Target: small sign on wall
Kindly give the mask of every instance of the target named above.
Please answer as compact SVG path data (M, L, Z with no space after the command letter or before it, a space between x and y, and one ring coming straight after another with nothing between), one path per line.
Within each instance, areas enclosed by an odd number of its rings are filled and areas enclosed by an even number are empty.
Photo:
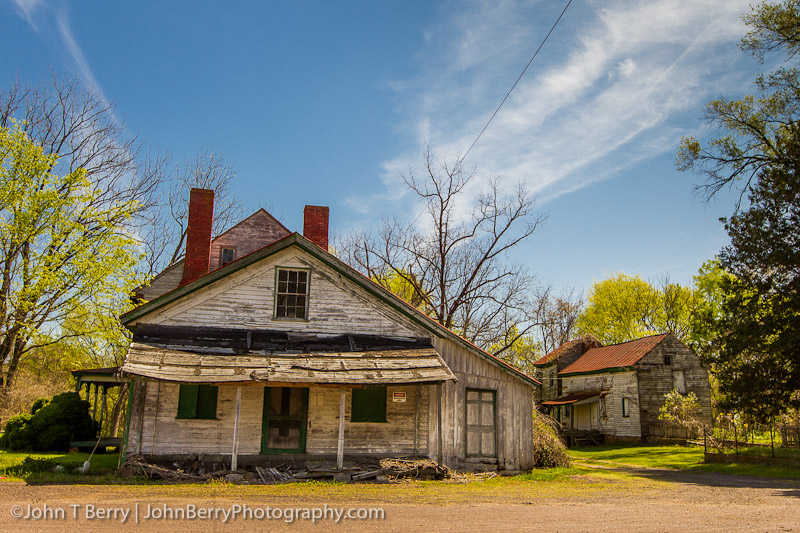
M392 400L393 402L402 403L406 402L406 392L393 392L392 395Z

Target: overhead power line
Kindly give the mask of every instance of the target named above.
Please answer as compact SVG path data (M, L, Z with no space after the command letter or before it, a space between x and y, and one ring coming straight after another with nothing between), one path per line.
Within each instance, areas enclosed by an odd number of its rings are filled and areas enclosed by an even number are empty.
M521 73L485 125L462 158L462 162L464 160L481 137L522 78L560 21L572 2L572 0L569 0L560 14L542 41Z

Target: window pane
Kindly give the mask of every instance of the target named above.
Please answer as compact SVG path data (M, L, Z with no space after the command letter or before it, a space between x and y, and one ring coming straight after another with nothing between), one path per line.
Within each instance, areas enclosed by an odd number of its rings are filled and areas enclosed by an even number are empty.
M305 319L307 314L306 309L308 302L308 272L303 270L279 269L278 274L279 279L276 290L276 318L298 318Z

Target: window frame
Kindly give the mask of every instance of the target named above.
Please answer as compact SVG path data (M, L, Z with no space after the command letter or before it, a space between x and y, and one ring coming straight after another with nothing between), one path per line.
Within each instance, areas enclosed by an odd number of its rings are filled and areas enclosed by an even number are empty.
M664 360L663 361L665 366L672 366L673 362L672 358L673 358L672 354L666 354L662 357L664 357Z
M219 387L214 385L186 383L179 385L178 398L178 407L176 415L176 419L198 420L218 420L217 411ZM211 408L213 398L213 409Z
M622 397L622 417L625 418L629 418L630 416L630 399L626 397Z
M351 397L350 422L355 423L388 423L388 386L384 385L377 385L361 388L351 388ZM382 417L379 412L376 416L375 410L379 408L382 402L383 408ZM381 389L383 393L381 403L380 399L380 394ZM356 408L357 400L360 405ZM365 401L365 405L360 404ZM363 398L356 398L360 396Z
M672 369L672 380L673 390L676 390L679 394L684 395L688 395L688 388L686 382L686 377L684 369ZM677 381L676 376L681 376Z
M219 266L221 267L231 263L235 261L236 253L236 246L224 246L220 247L219 258ZM227 262L224 261L224 254L225 250L231 250L232 254L231 260Z
M310 296L311 274L311 268L305 267L281 266L276 266L275 271L273 296L273 319L284 321L298 321L305 322L309 321ZM298 272L302 271L306 273L306 285L304 317L290 317L278 316L279 280L280 271L294 271Z

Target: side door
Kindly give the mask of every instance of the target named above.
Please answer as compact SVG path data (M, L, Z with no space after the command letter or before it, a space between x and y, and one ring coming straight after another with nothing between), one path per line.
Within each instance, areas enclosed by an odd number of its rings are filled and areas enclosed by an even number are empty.
M466 456L471 457L483 457L496 458L496 390L466 389L466 431L467 435L466 442Z

